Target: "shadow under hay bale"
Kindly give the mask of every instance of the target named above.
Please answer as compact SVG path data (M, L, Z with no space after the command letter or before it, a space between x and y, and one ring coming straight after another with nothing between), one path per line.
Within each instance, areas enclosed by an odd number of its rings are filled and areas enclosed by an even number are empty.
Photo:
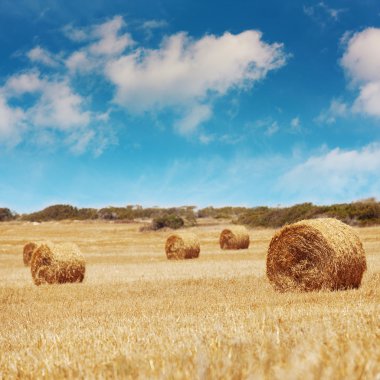
M360 239L353 228L335 219L329 218L318 219L301 221L284 227L273 236L269 246L266 265L268 279L277 291L293 291L342 290L360 287L363 274L366 269L366 260L365 253Z
M30 266L32 258L33 253L36 249L38 245L34 242L28 242L28 243L24 245L23 252L23 261L25 266Z
M47 284L55 284L81 282L83 281L85 273L85 260L78 247L74 244L69 243L59 244L54 244L50 242L46 242L39 245L38 247L34 252L31 263L31 271L33 280L36 285Z
M250 242L249 234L247 230L244 226L236 226L225 229L221 232L219 241L221 249L225 250L248 249Z
M198 239L196 235L192 233L183 233L179 234L173 234L168 237L166 241L165 249L166 255L168 259L187 259L198 258L200 253L200 244Z

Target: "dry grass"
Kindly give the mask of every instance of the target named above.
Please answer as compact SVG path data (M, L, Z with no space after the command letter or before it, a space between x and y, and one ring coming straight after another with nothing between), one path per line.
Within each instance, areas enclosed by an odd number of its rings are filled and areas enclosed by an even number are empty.
M369 228L358 230L366 249L368 270L359 289L337 292L295 293L277 294L265 278L266 250L274 230L251 230L251 247L246 251L221 251L219 247L219 232L224 225L203 225L194 229L202 242L202 254L198 260L168 261L162 249L167 232L138 233L138 224L86 223L49 223L38 225L10 223L1 223L0 228L0 378L97 378L240 379L380 379L380 228ZM34 287L29 270L19 258L24 239L76 241L87 259L85 283Z

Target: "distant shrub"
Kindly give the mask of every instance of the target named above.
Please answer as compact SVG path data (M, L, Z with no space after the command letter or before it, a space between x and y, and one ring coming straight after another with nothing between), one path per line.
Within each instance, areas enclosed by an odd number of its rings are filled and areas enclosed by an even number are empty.
M289 207L277 208L259 207L248 209L237 218L236 222L240 224L245 224L254 227L280 227L286 224L294 223L306 219L311 219L325 217L329 217L336 218L350 225L364 226L371 225L380 224L380 203L372 199L355 202L347 204L336 204L329 206L319 206L308 203L299 204Z
M3 221L9 221L15 219L16 215L8 208L0 208L0 222Z
M76 218L79 220L93 220L98 218L98 210L93 208L80 208L82 209L78 209L77 216Z
M174 229L178 229L184 226L185 222L182 218L174 214L166 214L168 215L164 215L154 218L151 225L152 230L158 230L166 227Z
M57 205L53 205L46 208L41 211L25 215L21 218L24 220L33 221L50 221L54 220L75 219L78 217L78 209L70 205L63 205L59 204Z

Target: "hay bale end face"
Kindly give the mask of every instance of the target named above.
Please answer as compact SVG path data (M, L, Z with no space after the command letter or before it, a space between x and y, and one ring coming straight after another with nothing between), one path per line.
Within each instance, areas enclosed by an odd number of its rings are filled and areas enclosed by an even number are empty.
M249 234L247 230L244 226L236 226L225 229L221 232L219 241L221 249L228 250L244 249L248 249L250 243L250 239Z
M33 253L37 247L38 245L37 243L33 242L28 242L28 243L24 245L23 252L23 261L25 266L30 266L30 265L32 258Z
M268 278L277 291L306 291L329 290L342 290L356 288L360 286L363 275L366 269L366 260L365 253L360 239L353 228L335 219L329 218L305 220L284 227L275 234L270 243L268 251L266 266Z
M78 247L74 244L68 243L60 244L56 244L49 242L41 243L34 252L31 263L31 271L33 280L36 285L47 284L55 284L81 282L83 281L85 273L85 260Z
M198 239L196 235L191 233L183 233L179 234L173 234L168 237L166 241L165 249L166 255L168 259L187 259L198 258L200 253L200 244Z

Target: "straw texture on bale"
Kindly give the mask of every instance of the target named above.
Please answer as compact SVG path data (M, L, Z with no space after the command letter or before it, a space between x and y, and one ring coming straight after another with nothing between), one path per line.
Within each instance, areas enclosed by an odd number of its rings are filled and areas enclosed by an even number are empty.
M30 266L30 265L32 258L33 253L37 247L38 246L37 243L33 242L28 242L28 243L24 245L23 252L23 261L25 266Z
M182 233L180 234L172 234L167 238L165 247L166 255L168 259L187 259L198 258L200 253L200 244L198 239L196 235L192 233Z
M31 263L31 271L33 280L36 285L81 282L83 281L85 273L85 260L79 249L76 245L71 243L57 244L49 242L41 243L34 252Z
M248 249L250 242L249 234L247 230L244 226L236 226L225 229L221 232L219 241L221 249L227 250L232 249L230 250L241 249Z
M366 261L365 252L359 237L351 227L335 219L329 218L305 220L284 227L274 235L269 246L266 266L268 279L278 291L292 291L341 290L359 287L366 268Z

